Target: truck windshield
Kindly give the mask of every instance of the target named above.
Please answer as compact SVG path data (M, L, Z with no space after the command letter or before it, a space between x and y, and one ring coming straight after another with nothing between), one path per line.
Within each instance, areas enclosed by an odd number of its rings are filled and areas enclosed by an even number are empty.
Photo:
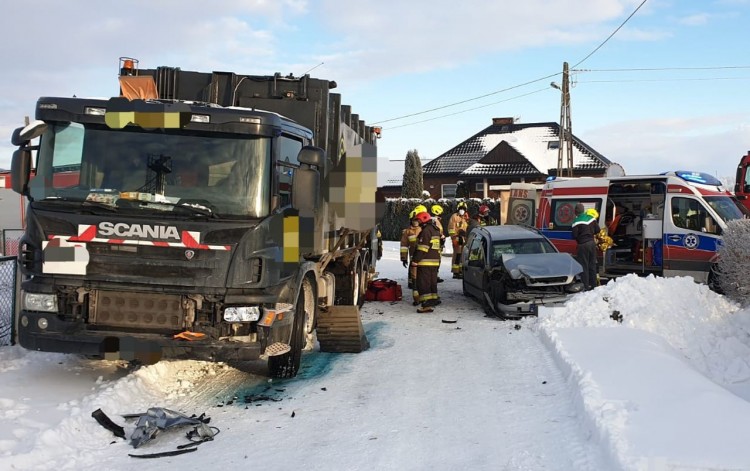
M726 196L706 196L705 199L709 205L724 221L728 221L750 217L750 212L742 206L737 204L733 198Z
M146 209L173 210L176 204L209 208L213 214L224 217L263 217L269 213L271 184L270 167L270 138L235 134L203 133L192 131L165 129L148 130L135 127L114 130L101 125L73 123L52 123L41 138L37 162L36 176L30 183L30 193L33 200L56 199L70 202L85 201L103 202L115 206L118 200L150 201L172 203L163 205L143 205Z

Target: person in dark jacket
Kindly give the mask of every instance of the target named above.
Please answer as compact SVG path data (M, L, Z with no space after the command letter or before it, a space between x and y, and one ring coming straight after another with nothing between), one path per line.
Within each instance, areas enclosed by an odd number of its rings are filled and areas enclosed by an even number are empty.
M416 311L422 313L432 312L434 306L441 304L437 291L438 270L440 265L441 235L428 212L422 212L416 216L422 228L417 240L417 249L411 262L417 266L416 286L419 293L419 298L421 305Z
M597 281L597 252L595 236L601 231L595 218L586 212L583 204L579 203L575 207L575 211L576 217L572 226L572 235L577 244L577 258L583 269L581 276L586 290L594 289Z

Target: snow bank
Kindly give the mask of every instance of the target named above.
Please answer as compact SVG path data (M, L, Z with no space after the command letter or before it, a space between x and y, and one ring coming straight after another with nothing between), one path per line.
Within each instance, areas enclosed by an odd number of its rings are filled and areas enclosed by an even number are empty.
M645 278L629 275L589 292L579 294L563 307L540 310L539 323L542 338L557 357L558 363L579 392L578 399L591 428L618 468L630 469L667 469L672 466L689 466L693 469L745 469L750 463L750 455L743 443L750 430L750 403L738 396L750 397L750 312L686 278Z

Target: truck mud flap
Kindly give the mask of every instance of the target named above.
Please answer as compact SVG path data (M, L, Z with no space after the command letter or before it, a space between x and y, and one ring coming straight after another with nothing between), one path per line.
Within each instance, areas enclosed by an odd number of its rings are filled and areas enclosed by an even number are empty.
M326 312L319 312L317 322L317 338L319 342L321 351L337 353L359 353L369 348L369 342L366 337L361 320L358 306L350 305L330 306Z

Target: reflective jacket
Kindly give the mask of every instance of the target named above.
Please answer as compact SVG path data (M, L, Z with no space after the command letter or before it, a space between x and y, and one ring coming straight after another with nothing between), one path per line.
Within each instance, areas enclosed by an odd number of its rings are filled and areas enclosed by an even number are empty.
M573 237L579 245L590 241L594 241L594 236L600 232L600 229L596 221L597 220L585 212L576 216L576 217L572 225L572 235Z
M468 214L466 213L462 216L457 212L450 217L448 225L448 235L453 238L458 237L461 231L465 233L467 232L468 224Z
M418 266L434 266L436 267L440 265L441 237L438 229L431 221L423 226L417 240L417 247L412 262L416 262Z
M401 261L408 261L409 257L413 259L417 244L417 238L422 229L420 226L410 226L403 230L400 243L400 257Z

